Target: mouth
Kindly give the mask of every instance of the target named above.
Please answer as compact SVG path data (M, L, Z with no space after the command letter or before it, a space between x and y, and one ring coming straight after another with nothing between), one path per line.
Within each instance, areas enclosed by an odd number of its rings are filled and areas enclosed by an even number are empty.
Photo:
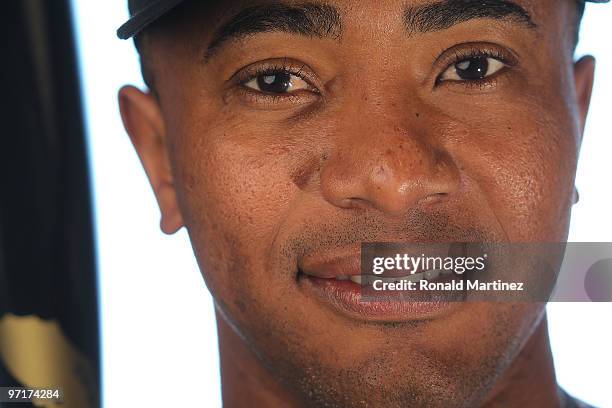
M351 319L375 322L394 322L426 320L442 317L451 313L464 305L465 295L464 290L431 290L421 287L455 287L456 283L466 279L466 275L457 275L453 271L444 269L420 269L409 272L403 271L395 271L381 275L367 274L361 272L361 254L356 251L347 251L337 255L331 254L301 261L298 265L297 279L298 285L304 293L316 299L325 306Z
M384 283L394 283L413 282L417 283L423 280L430 282L436 281L440 277L454 274L452 271L440 269L431 269L412 274L396 276L388 276L370 275L366 274L362 275L338 276L332 279L343 281L349 280L361 286L371 286L377 281Z

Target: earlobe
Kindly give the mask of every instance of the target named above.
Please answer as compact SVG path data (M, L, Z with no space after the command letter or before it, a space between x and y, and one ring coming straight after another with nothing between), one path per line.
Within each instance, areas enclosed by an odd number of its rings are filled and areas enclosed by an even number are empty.
M595 59L591 56L584 56L574 64L574 77L576 93L577 103L579 109L581 130L582 133L585 127L586 119L589 108L593 86L595 66Z
M580 199L579 191L578 191L577 187L574 187L573 198L573 205L578 204L578 203Z
M121 115L125 128L135 148L155 194L161 213L161 220L160 225L163 232L171 234L179 230L183 225L183 221L178 204L166 143L165 127L162 114L157 101L152 94L143 92L132 86L125 86L119 92L119 103Z

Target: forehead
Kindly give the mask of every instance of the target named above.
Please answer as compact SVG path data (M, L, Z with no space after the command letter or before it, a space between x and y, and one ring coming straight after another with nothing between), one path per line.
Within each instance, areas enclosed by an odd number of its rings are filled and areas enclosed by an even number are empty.
M309 16L328 17L332 15L337 19L337 26L347 29L373 25L381 30L389 29L393 22L404 23L412 16L413 28L423 28L430 24L453 24L479 18L487 18L512 21L528 20L543 31L549 30L556 25L562 25L567 29L574 22L577 0L380 0L374 1L352 0L299 1L291 0L247 0L213 1L204 2L188 0L179 7L159 24L165 30L157 30L166 34L170 32L202 36L219 32L224 29L227 23L242 24L248 30L262 21L255 21L254 17L268 17L264 24L269 24L277 17L284 19L283 23L299 22L300 11L310 12ZM284 18L294 16L293 20ZM286 12L279 15L283 8Z
M296 34L306 39L331 38L340 49L372 49L391 46L395 47L408 46L419 47L427 33L429 45L453 40L460 31L477 41L486 32L500 38L509 34L532 47L546 48L549 60L554 53L570 63L575 37L576 0L382 0L374 1L352 0L297 1L293 0L234 0L204 2L188 0L150 29L146 42L155 44L147 54L147 65L156 66L171 58L175 64L181 62L175 58L182 54L191 61L209 61L211 56L234 49L233 45L240 45L242 39L266 42L271 36L259 35L274 33L277 39Z
M424 12L434 19L440 16L440 12L445 12L472 10L474 18L481 14L483 18L495 15L499 17L516 17L515 11L524 10L538 25L545 24L551 20L551 16L561 15L567 19L572 19L578 0L380 0L374 1L352 0L326 0L322 1L294 0L240 0L210 1L204 2L189 0L184 2L174 14L174 20L184 25L190 21L206 31L213 31L229 19L238 16L246 10L260 9L264 11L275 6L284 6L290 9L298 9L310 6L335 11L345 24L355 24L368 22L360 19L366 16L373 18L385 18L402 17L411 12Z

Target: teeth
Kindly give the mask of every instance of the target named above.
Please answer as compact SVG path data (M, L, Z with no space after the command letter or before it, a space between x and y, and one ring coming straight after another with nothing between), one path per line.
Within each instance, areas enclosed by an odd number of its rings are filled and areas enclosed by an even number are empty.
M358 284L361 285L362 281L362 276L360 275L352 275L351 277L350 275L350 280L353 282Z
M406 281L413 282L418 282L422 279L424 279L423 274L421 273L417 274L415 274L407 276L404 278Z
M395 283L403 281L418 282L421 280L431 280L435 279L441 275L448 274L442 270L429 270L424 272L416 274L406 276L392 277L383 277L368 275L353 275L349 277L344 276L340 276L335 279L340 280L349 280L360 285L363 283L370 284L379 279L383 281L388 283L395 282Z
M382 278L380 279L384 282L393 283L399 283L403 281L408 281L412 279L412 276L403 276L401 277L394 277Z

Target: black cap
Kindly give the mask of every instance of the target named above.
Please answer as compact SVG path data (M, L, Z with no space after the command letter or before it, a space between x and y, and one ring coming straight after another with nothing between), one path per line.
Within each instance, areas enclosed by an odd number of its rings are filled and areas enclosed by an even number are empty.
M185 0L128 0L131 18L117 30L117 36L121 39L128 39L134 36L184 1Z
M121 39L128 39L134 36L174 8L185 0L129 0L129 7L131 18L117 30L117 36ZM607 3L610 0L584 0L588 2L601 3Z

